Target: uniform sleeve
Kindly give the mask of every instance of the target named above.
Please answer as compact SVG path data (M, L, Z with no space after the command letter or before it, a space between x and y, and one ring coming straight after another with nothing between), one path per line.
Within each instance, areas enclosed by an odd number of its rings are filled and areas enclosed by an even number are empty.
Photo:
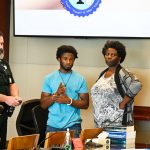
M5 61L4 63L7 67L6 71L9 79L9 84L11 84L15 83L12 72L11 71L9 64Z
M123 87L125 92L126 92L125 94L132 98L134 98L138 93L141 89L142 87L142 85L138 78L132 73L127 70L123 68L120 70L120 76L122 83L122 87Z

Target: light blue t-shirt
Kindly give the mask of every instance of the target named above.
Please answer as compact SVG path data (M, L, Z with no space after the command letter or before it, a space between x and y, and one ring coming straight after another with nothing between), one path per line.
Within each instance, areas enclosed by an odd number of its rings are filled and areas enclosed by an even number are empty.
M87 83L86 82L83 76L82 76L78 73L74 71L71 72L73 73L66 73L68 74L62 73L61 74L58 70L54 72L50 74L49 74L45 77L44 82L42 88L42 92L48 93L52 94L56 92L61 82L64 84L66 84L66 95L74 100L79 100L79 93L88 93ZM53 103L48 109L49 111L47 125L57 128L66 128L71 126L77 123L81 123L80 110L80 109L74 107L66 104Z

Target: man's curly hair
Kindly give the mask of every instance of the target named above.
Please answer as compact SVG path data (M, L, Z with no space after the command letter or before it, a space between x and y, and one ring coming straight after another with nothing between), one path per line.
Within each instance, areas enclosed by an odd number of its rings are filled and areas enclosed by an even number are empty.
M78 58L77 54L78 54L76 49L72 46L68 45L63 45L57 48L56 57L57 59L61 57L64 53L72 53L73 54L75 59Z

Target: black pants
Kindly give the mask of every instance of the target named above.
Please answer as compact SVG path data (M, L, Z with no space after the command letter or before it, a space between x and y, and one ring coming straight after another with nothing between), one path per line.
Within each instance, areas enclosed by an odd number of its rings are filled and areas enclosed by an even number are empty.
M7 120L8 118L6 114L2 114L4 115L0 115L0 150L5 149L6 149L6 142L7 128Z

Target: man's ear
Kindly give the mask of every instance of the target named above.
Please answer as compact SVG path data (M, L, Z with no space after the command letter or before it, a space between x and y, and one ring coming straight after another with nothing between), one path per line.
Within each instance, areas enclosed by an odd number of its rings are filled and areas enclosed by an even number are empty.
M57 59L60 63L60 58L58 58Z

